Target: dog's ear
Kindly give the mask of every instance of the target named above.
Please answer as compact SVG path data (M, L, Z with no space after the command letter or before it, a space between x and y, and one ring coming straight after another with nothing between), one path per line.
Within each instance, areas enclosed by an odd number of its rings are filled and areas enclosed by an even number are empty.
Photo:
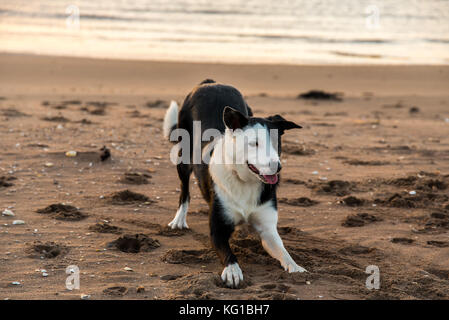
M249 120L247 117L240 112L232 108L227 106L224 110L223 113L223 120L226 127L233 130L240 129L241 129L247 125Z
M277 127L280 132L281 135L287 130L298 128L302 128L302 126L298 125L295 123L291 121L286 120L286 119L279 115L275 115L267 118L269 120Z

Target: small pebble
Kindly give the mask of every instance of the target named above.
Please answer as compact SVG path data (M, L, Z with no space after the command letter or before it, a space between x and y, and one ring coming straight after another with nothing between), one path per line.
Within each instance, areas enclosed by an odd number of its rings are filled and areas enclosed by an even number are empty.
M77 152L72 150L72 151L65 152L67 153L65 155L68 157L75 157L77 156Z
M5 209L2 213L3 216L11 216L11 217L15 216L15 215L11 210L7 209Z
M17 281L15 281L10 284L14 285L21 285L21 283Z
M140 286L138 287L137 288L137 293L141 293L145 292L145 290L144 286Z
M14 220L12 224L15 225L21 225L25 224L25 221L21 220Z
M81 294L80 297L82 300L86 300L90 299L91 295L85 294Z
M409 194L412 195L416 195L416 191L410 191Z
M133 271L133 269L129 267L125 267L124 270L127 271Z

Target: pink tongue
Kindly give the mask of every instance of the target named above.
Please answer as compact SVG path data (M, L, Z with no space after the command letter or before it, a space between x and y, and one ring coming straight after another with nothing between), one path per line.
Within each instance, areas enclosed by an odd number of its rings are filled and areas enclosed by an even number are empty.
M278 180L278 176L276 175L263 175L264 179L270 184L276 184Z

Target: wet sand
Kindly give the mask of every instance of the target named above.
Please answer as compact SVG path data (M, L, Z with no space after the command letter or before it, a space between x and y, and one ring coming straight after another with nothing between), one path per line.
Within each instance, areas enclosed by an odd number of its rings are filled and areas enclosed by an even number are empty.
M91 299L449 299L449 66L310 66L230 65L102 60L0 54L0 212L9 207L15 217L0 216L0 299L80 299L81 294L89 295ZM172 231L166 228L176 212L179 192L176 170L169 159L170 144L162 138L162 119L169 100L181 102L191 88L205 78L234 85L243 93L256 115L265 116L277 113L302 125L304 129L287 132L283 139L283 171L279 193L279 231L287 248L298 264L309 270L309 274L286 274L278 263L264 252L254 232L244 227L238 228L231 242L245 276L244 288L236 290L224 288L218 279L223 269L209 244L207 208L195 183L191 185L192 201L188 217L189 231ZM298 99L298 95L314 89L340 93L341 101ZM81 290L70 291L65 288L66 268L77 264L81 273ZM368 290L365 285L368 265L378 265L381 278L381 290ZM76 157L66 156L67 151L77 151ZM25 224L13 224L13 220L23 220Z

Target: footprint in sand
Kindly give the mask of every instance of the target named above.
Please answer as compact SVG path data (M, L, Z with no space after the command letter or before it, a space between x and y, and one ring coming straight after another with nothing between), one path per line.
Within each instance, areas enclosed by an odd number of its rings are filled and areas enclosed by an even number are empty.
M79 221L85 219L89 215L81 211L77 208L73 206L59 203L60 204L53 204L47 207L36 211L37 213L49 215L51 217L58 220L69 221Z
M123 252L129 253L148 252L160 247L160 242L147 236L143 234L137 234L133 235L125 235L112 242L108 243L107 248L115 248Z
M53 242L48 242L44 243L37 241L33 245L29 247L25 250L29 255L30 257L40 259L42 258L51 259L65 255L68 251L68 248L65 246L57 244Z

